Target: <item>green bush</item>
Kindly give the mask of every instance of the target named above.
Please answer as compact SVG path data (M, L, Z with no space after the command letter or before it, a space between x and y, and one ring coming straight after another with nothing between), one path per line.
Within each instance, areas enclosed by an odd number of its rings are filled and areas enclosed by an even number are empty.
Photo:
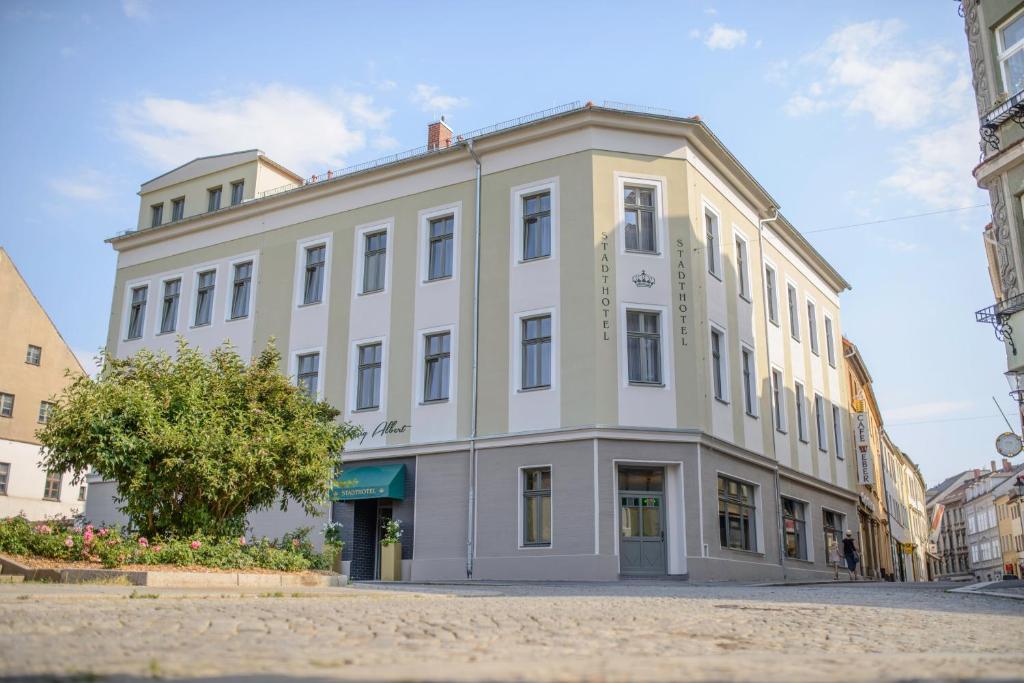
M187 538L148 538L113 527L80 526L72 520L58 519L35 524L20 516L0 520L0 552L56 560L97 562L108 568L130 565L162 565L195 566L223 569L246 569L257 568L281 571L297 571L330 569L330 557L316 551L308 540L309 528L289 532L281 540L248 540L244 536L227 538L197 535Z

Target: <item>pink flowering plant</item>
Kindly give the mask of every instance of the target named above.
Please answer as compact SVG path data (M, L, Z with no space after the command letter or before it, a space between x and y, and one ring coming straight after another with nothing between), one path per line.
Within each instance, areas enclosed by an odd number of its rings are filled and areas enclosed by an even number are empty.
M163 565L196 566L225 569L261 568L282 571L297 571L329 569L331 558L315 551L308 539L309 529L300 529L277 540L264 539L248 541L244 536L218 537L198 534L187 538L163 537L150 538L119 527L75 524L72 520L49 520L45 523L35 524L20 516L0 520L0 553L43 558L62 561L83 561L101 564L109 568L130 565Z

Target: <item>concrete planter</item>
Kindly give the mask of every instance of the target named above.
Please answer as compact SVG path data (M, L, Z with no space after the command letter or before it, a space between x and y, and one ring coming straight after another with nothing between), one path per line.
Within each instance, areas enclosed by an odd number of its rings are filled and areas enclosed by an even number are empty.
M401 574L401 552L402 548L401 543L395 543L386 545L381 543L381 558L380 581L400 581L402 577Z

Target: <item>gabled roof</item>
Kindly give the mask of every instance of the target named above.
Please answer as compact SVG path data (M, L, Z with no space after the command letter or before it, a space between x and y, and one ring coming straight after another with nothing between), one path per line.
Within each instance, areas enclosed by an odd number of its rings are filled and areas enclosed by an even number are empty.
M264 152L258 149L251 149L235 152L199 157L143 183L140 188L140 194L154 191L188 180L200 177L259 159L301 183L303 178L297 174L267 157Z

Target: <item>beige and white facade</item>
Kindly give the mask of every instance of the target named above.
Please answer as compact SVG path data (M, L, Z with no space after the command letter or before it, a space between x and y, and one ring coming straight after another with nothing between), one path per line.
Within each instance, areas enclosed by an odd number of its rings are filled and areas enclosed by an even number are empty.
M289 373L365 432L346 447L346 470L374 465L404 477L403 497L336 502L331 513L347 527L346 557L353 577L373 577L375 529L383 516L403 520L404 575L410 579L479 578L611 579L624 574L679 575L697 579L825 576L827 537L857 526L847 388L843 378L839 295L848 284L777 212L778 206L701 121L591 106L588 102L464 140L434 126L431 149L386 163L302 181L257 152L208 158L187 164L142 192L139 228L110 240L119 255L107 347L119 357L145 348L171 350L178 334L207 350L228 339L248 356L274 337ZM191 214L189 197L202 198L243 178L247 194L236 206ZM166 202L186 197L182 219L171 221ZM114 515L109 505L97 500L88 510L93 518ZM259 184L272 168L281 188ZM159 203L165 203L161 224L150 225ZM262 513L259 524L281 525Z
M22 514L33 521L62 516L71 516L84 511L87 491L85 483L73 481L71 476L45 472L38 464L42 456L36 431L45 424L50 406L74 377L84 372L79 362L54 325L5 250L0 247L0 309L7 324L0 338L0 518Z

